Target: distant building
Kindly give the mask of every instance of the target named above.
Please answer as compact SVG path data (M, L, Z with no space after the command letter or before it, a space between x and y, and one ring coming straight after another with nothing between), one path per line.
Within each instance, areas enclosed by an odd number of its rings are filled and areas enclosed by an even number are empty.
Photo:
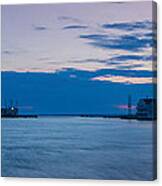
M137 104L136 110L137 110L136 114L137 118L142 119L156 119L157 111L156 112L157 106L156 99L150 98L142 98L144 99L140 99Z

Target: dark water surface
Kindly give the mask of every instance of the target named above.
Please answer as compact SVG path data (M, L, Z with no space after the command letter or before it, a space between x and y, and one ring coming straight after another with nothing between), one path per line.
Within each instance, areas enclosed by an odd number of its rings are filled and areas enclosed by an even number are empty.
M92 118L70 117L42 117L35 119L2 119L2 176L25 177L46 177L59 178L110 179L130 179L151 180L153 177L153 149L152 138L153 140L152 129L153 125L151 121L135 121L115 119Z

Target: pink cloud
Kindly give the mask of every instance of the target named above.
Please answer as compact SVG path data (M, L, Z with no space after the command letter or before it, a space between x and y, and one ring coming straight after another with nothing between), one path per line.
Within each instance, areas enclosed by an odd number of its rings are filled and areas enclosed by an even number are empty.
M121 105L116 105L115 107L119 109L128 109L128 105L123 105L125 104ZM131 108L132 110L136 109L136 106L134 105L133 104Z

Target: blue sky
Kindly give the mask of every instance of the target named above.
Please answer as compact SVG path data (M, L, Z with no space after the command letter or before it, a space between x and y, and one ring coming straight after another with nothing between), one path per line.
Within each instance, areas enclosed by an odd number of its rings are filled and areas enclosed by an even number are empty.
M152 1L144 1L142 2L108 3L89 3L67 4L22 5L2 5L2 103L6 96L8 99L15 98L20 100L22 106L28 106L34 109L38 112L62 112L66 113L75 112L89 112L93 113L98 112L104 113L108 112L118 112L118 105L122 105L126 104L128 94L134 94L134 105L141 96L153 96L152 82L156 80L154 71L156 70L156 55L152 53L156 50L156 24L152 19ZM69 102L67 100L67 107L65 107L64 96L69 94L69 100L73 94L72 107L68 106ZM33 95L33 89L37 92L39 99L38 106L35 102ZM115 97L116 85L120 89L121 98ZM110 103L104 103L108 98L106 93L110 93L110 97L115 96ZM60 96L56 95L57 86L62 87ZM83 104L82 99L90 100L91 104ZM55 100L56 106L54 110L50 100ZM94 105L97 97L98 99L98 107ZM35 86L40 86L40 91L35 90ZM46 102L42 101L43 97L47 97ZM25 91L30 93L24 97ZM41 107L47 107L49 104L49 110ZM63 87L70 87L70 91ZM28 89L21 87L27 85ZM52 89L47 85L54 86ZM40 81L34 79L39 77ZM38 84L44 82L45 80L46 84ZM139 94L137 86L141 92ZM103 91L94 91L101 89ZM23 100L29 100L29 103ZM74 97L75 90L77 93ZM71 85L75 86L72 89Z

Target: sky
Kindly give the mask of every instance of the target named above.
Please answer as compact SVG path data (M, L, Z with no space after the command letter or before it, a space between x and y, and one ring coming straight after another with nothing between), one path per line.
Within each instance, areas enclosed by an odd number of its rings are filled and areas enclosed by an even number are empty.
M2 105L4 100L17 99L20 103L21 107L31 112L50 113L115 113L124 110L128 95L132 94L135 105L140 97L148 96L153 97L154 90L152 83L157 81L155 75L156 65L156 22L153 18L153 10L151 1L140 1L142 2L82 3L56 4L24 5L2 5L2 49L1 53L2 57Z

